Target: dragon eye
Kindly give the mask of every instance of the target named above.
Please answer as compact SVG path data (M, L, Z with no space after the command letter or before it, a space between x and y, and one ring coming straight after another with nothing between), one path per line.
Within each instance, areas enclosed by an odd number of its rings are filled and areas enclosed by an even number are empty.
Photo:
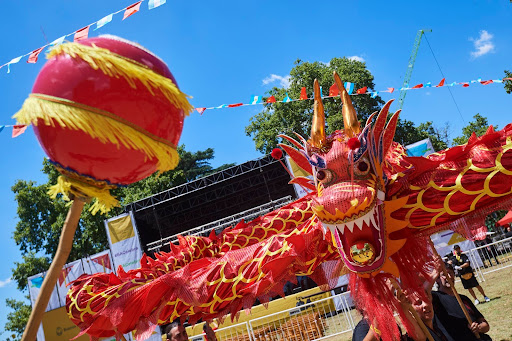
M327 184L331 183L334 179L334 174L331 170L327 169L321 169L316 172L316 179L323 184Z
M363 176L368 174L370 170L370 164L368 159L364 157L363 156L354 166L354 171L356 175Z

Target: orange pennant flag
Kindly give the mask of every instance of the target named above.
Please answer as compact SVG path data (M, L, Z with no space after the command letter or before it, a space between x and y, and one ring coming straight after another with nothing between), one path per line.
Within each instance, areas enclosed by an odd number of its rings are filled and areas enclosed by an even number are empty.
M138 2L133 4L127 7L124 13L123 17L122 21L123 20L134 14L140 10L141 1Z
M395 89L393 88L388 88L388 92L391 93L393 93Z
M412 89L418 89L423 87L423 84L418 84L414 86L413 85Z
M27 128L27 125L14 125L13 128L12 134L12 138L18 137L19 136L24 133Z
M36 63L38 59L38 55L40 54L43 49L43 47L40 48L33 51L32 52L29 57L27 61L27 63Z
M74 35L74 42L75 42L86 39L88 38L89 26L88 26L76 31Z
M267 99L266 103L275 103L276 101L276 99L273 95L271 96Z
M339 90L336 83L335 83L330 87L329 92L329 96L338 96L339 94Z
M367 87L366 86L357 90L357 94L365 94L367 90Z
M307 87L302 87L301 90L301 94L299 99L302 100L308 99L306 88Z
M445 78L443 78L436 87L440 87L444 86L445 80Z

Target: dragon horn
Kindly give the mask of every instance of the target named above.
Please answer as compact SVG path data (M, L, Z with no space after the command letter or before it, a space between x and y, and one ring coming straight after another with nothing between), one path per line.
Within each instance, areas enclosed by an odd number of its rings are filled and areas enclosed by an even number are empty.
M342 111L344 123L344 127L345 133L348 137L353 137L361 131L359 122L357 116L357 114L352 104L350 97L345 88L344 85L336 71L334 71L334 79L339 91L341 100L343 104Z
M317 148L321 148L326 139L325 128L325 120L324 109L321 96L320 89L317 79L315 79L314 84L314 114L312 122L311 135L309 141L313 146Z

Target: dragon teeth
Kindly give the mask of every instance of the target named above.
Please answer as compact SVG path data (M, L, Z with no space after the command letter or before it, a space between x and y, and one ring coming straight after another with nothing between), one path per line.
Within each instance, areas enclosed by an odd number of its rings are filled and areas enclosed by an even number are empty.
M345 224L344 225L348 228L351 233L353 232L355 221L352 221L348 222Z

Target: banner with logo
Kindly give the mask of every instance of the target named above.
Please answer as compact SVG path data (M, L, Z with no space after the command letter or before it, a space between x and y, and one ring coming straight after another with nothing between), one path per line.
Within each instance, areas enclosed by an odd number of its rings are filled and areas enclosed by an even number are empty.
M422 140L412 144L405 146L406 151L408 156L416 156L420 157L421 156L425 157L435 152L431 141L429 138Z
M127 213L104 221L107 232L107 235L111 251L113 264L116 270L121 264L125 271L139 268L142 255L142 250L140 244L138 235L136 231L135 221L131 213Z
M56 284L59 298L60 302L60 307L65 306L66 302L66 296L69 289L68 284L75 280L83 274L84 274L84 269L82 265L82 259L66 264L63 268Z
M109 273L114 272L114 268L112 263L110 250L107 250L96 254L89 257L83 258L82 261L86 274L105 273Z
M45 273L41 273L27 278L28 282L29 294L31 302L32 307L34 307L37 298L41 289ZM53 291L48 304L46 310L47 311L61 307L57 291L58 290L53 290Z

